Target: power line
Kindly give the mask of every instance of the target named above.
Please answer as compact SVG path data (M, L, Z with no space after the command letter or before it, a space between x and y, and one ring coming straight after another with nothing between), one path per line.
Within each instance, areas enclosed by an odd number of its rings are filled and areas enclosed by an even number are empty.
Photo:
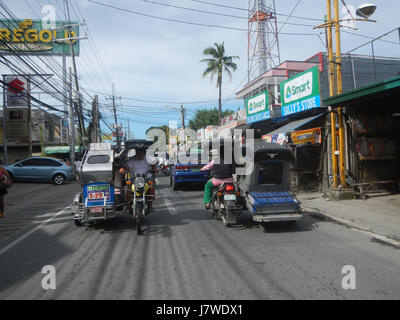
M159 20L184 24L200 26L204 27L208 27L233 30L248 32L248 30L246 29L232 27L217 25L208 24L186 21L169 18L151 15L128 9L122 8L115 6L99 2L92 0L86 0L89 2L106 7L125 12L134 14L151 18ZM310 36L314 36L317 34L313 33L281 33L281 35L297 35Z
M244 8L231 6L225 5L223 5L206 1L198 0L189 0L191 1L205 4L215 6L232 9L248 12L248 9ZM311 18L308 17L292 16L294 18L306 20L320 21L324 21L323 19ZM280 13L276 13L276 15L284 16L288 16L290 15Z

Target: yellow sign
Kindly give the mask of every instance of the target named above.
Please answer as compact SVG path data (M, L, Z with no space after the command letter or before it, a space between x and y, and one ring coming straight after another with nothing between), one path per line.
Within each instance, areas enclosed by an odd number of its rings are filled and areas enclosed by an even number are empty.
M315 128L298 131L292 132L291 135L292 140L293 144L306 144L308 143L313 144L317 144L321 143L321 128L319 127L320 128Z

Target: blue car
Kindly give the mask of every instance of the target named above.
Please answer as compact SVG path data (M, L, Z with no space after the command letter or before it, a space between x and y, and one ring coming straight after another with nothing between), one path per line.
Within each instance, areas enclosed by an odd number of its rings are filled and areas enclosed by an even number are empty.
M67 180L72 180L72 168L66 164L58 160L53 158L39 157L32 157L16 162L15 164L3 166L9 172L12 177L13 181L35 181L52 182L57 185L61 185Z
M191 164L175 164L171 169L170 181L170 185L173 190L177 190L178 187L184 184L204 184L208 181L209 177L209 171L200 171L201 167L205 165Z

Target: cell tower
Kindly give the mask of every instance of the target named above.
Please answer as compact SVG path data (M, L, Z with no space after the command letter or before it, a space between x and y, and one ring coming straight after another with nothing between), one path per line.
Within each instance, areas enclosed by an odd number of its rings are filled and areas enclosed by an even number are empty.
M248 81L250 81L264 73L270 68L274 67L280 63L280 55L276 14L275 0L248 0Z

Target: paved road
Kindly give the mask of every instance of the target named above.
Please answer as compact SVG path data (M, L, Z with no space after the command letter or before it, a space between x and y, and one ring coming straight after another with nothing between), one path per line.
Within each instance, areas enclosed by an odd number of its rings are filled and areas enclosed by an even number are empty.
M237 226L226 229L220 221L213 220L210 213L204 210L201 203L202 190L173 191L169 188L166 178L159 178L158 193L154 212L146 218L145 232L143 236L136 236L134 221L129 216L121 215L112 220L94 227L76 227L71 220L70 210L60 211L68 198L65 192L73 193L77 185L67 185L56 188L50 185L34 185L37 198L46 198L47 214L40 219L34 219L24 228L7 235L0 244L0 298L19 299L347 299L400 299L400 255L398 249L371 242L367 235L329 222L315 220L307 215L294 226L284 223L273 225L265 229L253 223L248 215L244 215ZM56 270L57 289L45 290L41 288L42 270L43 265L53 265ZM356 270L356 290L342 290L342 268L346 265L353 265ZM29 206L19 203L20 213L26 212Z

